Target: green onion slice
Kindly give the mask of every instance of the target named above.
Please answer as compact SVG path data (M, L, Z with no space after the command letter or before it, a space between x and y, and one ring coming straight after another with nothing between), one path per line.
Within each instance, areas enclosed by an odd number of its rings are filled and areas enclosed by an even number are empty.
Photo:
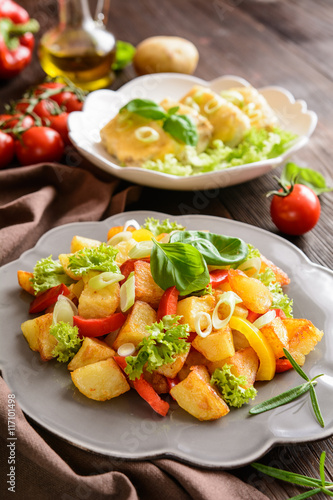
M242 299L235 293L231 291L222 294L215 307L212 316L212 324L215 329L221 329L225 327L229 322L233 314L235 307L235 305L242 302ZM222 320L219 316L219 308L221 304L225 304L229 306L230 311L227 317Z
M91 278L88 283L88 286L94 290L100 290L110 285L118 282L125 278L122 274L118 273L107 272L103 272Z
M78 310L74 303L64 295L59 295L53 311L53 317L52 321L54 325L62 321L69 324L73 327L73 316L78 314Z
M121 286L120 291L120 308L122 312L126 312L133 305L135 301L135 276L133 271L129 276L125 283Z
M132 248L131 249L128 254L129 258L134 259L139 259L147 257L149 257L151 253L152 247L153 249L153 243L152 239L147 241L143 241L139 242Z
M195 328L196 332L200 337L204 338L208 336L212 331L212 320L210 315L206 312L200 311L202 312L197 313L194 319ZM201 330L201 320L202 318L206 318L208 322L208 325L204 331Z
M130 231L123 231L119 233L118 233L112 237L112 238L107 241L107 245L109 245L114 246L123 241L127 241L132 238L132 232Z
M261 259L258 257L254 257L252 258L247 260L240 265L237 269L241 270L242 271L246 274L251 277L257 277L260 271L261 265Z

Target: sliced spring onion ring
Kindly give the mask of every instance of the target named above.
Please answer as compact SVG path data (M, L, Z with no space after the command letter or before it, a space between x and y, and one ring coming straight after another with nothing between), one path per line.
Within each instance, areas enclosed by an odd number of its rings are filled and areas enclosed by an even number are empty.
M134 304L135 300L135 276L133 271L129 276L125 283L121 286L120 291L120 308L122 312L125 312Z
M241 107L244 103L244 99L243 95L239 92L235 90L225 90L220 93L221 97L222 97L232 103L239 107Z
M234 309L236 304L237 304L243 301L236 293L230 291L222 294L215 307L212 316L212 322L214 329L221 329L225 327L229 323L230 319L233 315ZM221 320L218 313L219 308L222 303L229 305L230 311L227 317Z
M61 321L68 323L73 327L73 316L78 314L78 310L74 303L64 295L59 295L53 311L53 324L57 324Z
M132 233L133 232L124 230L125 231L120 232L116 234L111 238L107 241L107 245L109 245L114 246L123 241L127 241L132 238Z
M118 282L125 278L122 274L118 273L107 272L103 272L93 277L89 280L88 285L91 289L95 290L99 290L104 288L110 285Z
M217 99L219 98L214 97L205 104L204 109L205 113L210 114L214 113L215 112L221 107L223 102L222 99Z
M125 343L118 348L117 353L120 356L124 357L131 356L135 351L135 347L133 343Z
M254 257L250 259L249 259L244 262L237 268L252 277L257 277L260 271L261 265L261 261L260 257Z
M147 240L145 241L141 241L136 244L133 248L131 248L128 254L128 257L132 259L139 259L147 257L149 257L151 253L151 251L153 247L153 241L151 240Z
M134 227L136 229L140 229L141 227L139 223L134 219L130 219L126 221L123 227L123 231L126 231L129 226Z
M140 141L145 143L149 143L154 142L158 140L160 136L159 134L154 128L146 126L143 126L136 129L134 134L136 138Z
M185 100L185 105L186 105L194 109L199 112L200 111L200 107L199 106L194 100L192 97L188 96Z
M258 318L253 322L253 325L260 330L261 328L269 323L275 319L276 315L276 311L273 309L271 310L270 310Z
M202 312L197 313L194 319L195 328L196 332L200 337L204 338L208 336L212 331L212 319L210 315L206 312L200 311ZM201 320L204 316L208 321L208 325L204 331L201 330Z

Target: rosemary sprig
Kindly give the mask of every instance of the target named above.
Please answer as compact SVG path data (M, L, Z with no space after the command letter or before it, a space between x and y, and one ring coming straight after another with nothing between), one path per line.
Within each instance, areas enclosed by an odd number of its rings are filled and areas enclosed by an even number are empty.
M327 452L323 451L320 458L320 479L315 478L287 471L257 463L252 463L251 466L263 473L271 477L297 485L307 487L312 489L291 498L288 500L301 500L315 495L318 493L324 493L325 495L333 497L333 483L325 480L325 471L324 473L326 453Z
M249 414L254 415L265 412L288 403L296 399L306 392L310 391L310 396L315 416L322 428L325 424L320 409L316 393L314 388L317 383L317 378L318 378L324 375L322 374L316 376L310 380L309 378L285 347L283 350L286 357L290 362L295 370L306 382L265 401L262 402L250 409Z

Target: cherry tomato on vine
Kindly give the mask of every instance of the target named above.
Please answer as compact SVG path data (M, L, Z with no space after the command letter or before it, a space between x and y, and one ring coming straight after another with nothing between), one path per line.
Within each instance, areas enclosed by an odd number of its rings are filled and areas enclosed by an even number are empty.
M0 131L0 168L3 168L10 164L10 163L13 159L15 150L14 141L14 139L8 134L6 134Z
M8 114L1 114L0 117L0 129L4 130L11 129L18 125L19 121L23 118L20 124L19 123L19 127L23 129L27 129L34 125L35 123L34 119L30 116L28 115L24 117L20 114L16 114L12 115ZM9 135L15 139L16 138L14 134L10 132L8 132Z
M64 143L59 133L51 128L41 126L43 127L32 127L23 133L20 139L15 142L15 151L19 162L23 165L29 165L34 163L60 161L64 151Z
M67 123L68 117L68 113L64 112L59 115L54 116L50 117L50 127L55 130L59 133L64 143L65 144L70 146L71 142L68 135L68 127Z
M64 91L49 97L49 99L55 101L58 105L63 107L67 112L78 111L82 109L83 104L74 93L68 90L64 90ZM38 86L34 93L36 96L41 94L45 90L62 88L66 87L65 84L57 82L47 82Z
M292 235L301 235L309 231L315 226L319 219L321 210L320 203L318 197L311 188L302 184L295 184L288 195L285 189L280 189L278 193L283 193L283 197L275 194L272 199L270 210L272 219L274 223L281 232Z

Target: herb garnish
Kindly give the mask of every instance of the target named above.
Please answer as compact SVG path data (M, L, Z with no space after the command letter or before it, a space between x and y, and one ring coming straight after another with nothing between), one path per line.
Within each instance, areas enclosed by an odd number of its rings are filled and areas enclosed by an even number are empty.
M310 380L309 378L291 355L285 348L283 350L286 357L290 362L295 370L306 382L300 385L282 393L255 406L248 412L252 415L255 415L275 408L286 404L296 399L306 392L310 391L311 400L314 412L317 420L322 427L325 426L318 402L314 387L317 383L317 379L324 375L322 374L316 376Z

